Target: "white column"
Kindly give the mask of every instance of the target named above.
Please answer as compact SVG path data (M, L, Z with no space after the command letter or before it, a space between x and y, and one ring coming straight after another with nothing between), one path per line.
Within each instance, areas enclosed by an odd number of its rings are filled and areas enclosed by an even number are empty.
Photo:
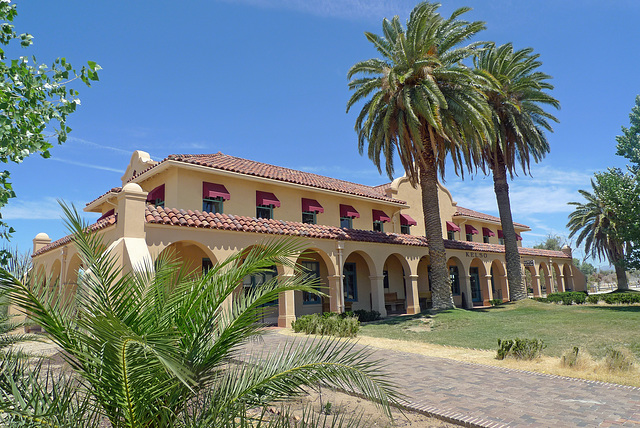
M405 275L406 286L406 310L407 314L416 314L420 312L419 296L418 285L418 275Z
M384 276L370 276L371 289L372 303L372 310L378 311L385 318L387 315L385 304L384 293Z

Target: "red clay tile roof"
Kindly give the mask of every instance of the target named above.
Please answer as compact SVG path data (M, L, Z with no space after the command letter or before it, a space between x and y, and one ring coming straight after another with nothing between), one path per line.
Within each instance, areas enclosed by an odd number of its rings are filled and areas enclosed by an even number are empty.
M71 234L52 242L41 248L31 256L34 257L47 252L71 242ZM95 223L88 226L87 230L91 232L104 229L116 223L116 214L104 218Z
M471 217L477 219L495 222L501 223L500 218L490 215L459 206L456 206L456 212L452 217L461 216ZM514 222L514 226L530 229L529 226L522 224Z
M343 229L335 226L315 225L272 219L263 219L234 215L175 209L159 207L148 205L145 212L147 223L200 228L259 233L290 236L379 243L428 247L426 237L352 229ZM461 241L453 241L445 240L445 248L461 250L500 253L504 253L504 246L500 245ZM527 248L518 248L521 255L563 258L570 257L559 251L540 250Z
M93 200L85 204L87 206L93 203L106 195L107 195L111 193L115 194L119 193L122 189L122 187L115 187L111 189L103 194L99 196Z
M177 161L227 171L292 183L318 188L403 204L407 202L387 197L385 193L377 188L310 173L272 165L219 153L213 154L202 154L198 155L178 154L170 155L162 161L131 178L130 181L153 168L169 160Z

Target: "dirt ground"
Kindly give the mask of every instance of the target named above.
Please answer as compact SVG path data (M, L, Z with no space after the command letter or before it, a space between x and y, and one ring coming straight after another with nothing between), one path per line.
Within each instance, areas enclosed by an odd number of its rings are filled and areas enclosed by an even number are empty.
M458 426L433 417L392 407L392 421L385 415L376 404L370 401L326 388L322 388L319 390L310 391L308 395L291 401L284 404L294 416L301 416L304 411L312 411L317 415L329 414L329 419L334 415L339 414L361 416L364 422L361 426L386 428L397 427L445 428ZM42 356L50 359L52 369L69 370L61 357L56 346L48 340L43 342L29 342L20 344L19 348L25 352L35 356ZM280 405L270 407L271 412L275 413L280 411Z

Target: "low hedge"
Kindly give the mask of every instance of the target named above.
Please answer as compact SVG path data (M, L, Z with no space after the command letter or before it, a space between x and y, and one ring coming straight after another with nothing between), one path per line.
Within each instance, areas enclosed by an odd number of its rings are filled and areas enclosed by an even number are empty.
M584 292L561 292L559 293L553 293L549 294L546 298L539 297L535 297L534 300L545 303L561 303L565 305L578 304L584 304L587 300L587 294Z
M360 327L360 322L355 315L329 313L328 312L323 314L312 314L302 316L292 322L292 329L296 332L303 332L307 334L311 334L328 335L340 337L355 337Z
M640 303L640 293L608 293L604 294L596 294L588 296L588 302L595 304L599 302L599 301L603 301L607 304L629 304Z

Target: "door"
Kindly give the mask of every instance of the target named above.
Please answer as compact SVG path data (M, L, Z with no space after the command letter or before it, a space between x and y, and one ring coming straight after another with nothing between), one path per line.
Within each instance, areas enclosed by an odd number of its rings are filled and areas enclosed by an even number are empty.
M470 267L470 285L472 297L472 302L482 302L482 298L480 286L479 273L477 267Z

